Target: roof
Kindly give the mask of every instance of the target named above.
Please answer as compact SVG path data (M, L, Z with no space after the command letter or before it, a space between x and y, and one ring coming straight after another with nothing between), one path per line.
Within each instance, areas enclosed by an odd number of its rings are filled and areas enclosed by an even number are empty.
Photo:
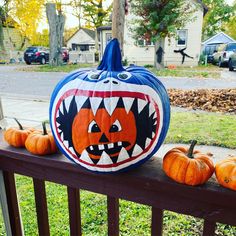
M112 26L110 25L106 25L108 26L101 26L97 28L98 31L107 30L111 30L112 28Z
M226 43L235 42L235 40L223 32L219 32L219 33L208 39L201 44L205 45L214 44Z
M95 40L95 31L85 28L80 28L76 31L74 31L76 32L65 41L67 42L73 37L81 30L82 30L87 34L93 39Z

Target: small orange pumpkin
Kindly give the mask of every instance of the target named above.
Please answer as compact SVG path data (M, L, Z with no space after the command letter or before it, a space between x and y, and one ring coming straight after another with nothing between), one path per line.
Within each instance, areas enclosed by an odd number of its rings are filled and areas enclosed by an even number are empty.
M223 186L230 189L235 190L236 190L236 157L231 157L217 163L215 167L215 172L218 183Z
M38 131L40 130L31 133L26 140L25 145L26 148L30 153L38 155L45 155L52 154L57 152L57 148L52 134L51 132L47 132L46 126L45 122L42 123L43 129L43 131Z
M163 169L167 176L179 183L195 186L195 185L199 185L204 183L211 177L214 172L214 165L209 155L201 153L200 151L193 151L197 141L193 140L189 149L182 147L178 147L174 148L167 152L168 153L164 156L163 163Z
M8 128L4 133L4 138L7 143L12 146L17 147L25 147L25 142L28 136L34 129L32 128L28 128L24 129L22 125L20 123L15 117L14 119L20 128L14 127Z

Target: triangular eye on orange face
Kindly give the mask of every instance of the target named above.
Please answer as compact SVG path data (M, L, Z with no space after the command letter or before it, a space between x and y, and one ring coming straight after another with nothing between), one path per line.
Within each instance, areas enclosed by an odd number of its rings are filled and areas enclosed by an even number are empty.
M81 109L75 117L72 127L72 136L73 146L77 153L80 154L85 150L86 150L91 158L95 159L99 159L104 151L111 157L117 157L122 147L124 147L128 151L135 145L137 134L135 118L133 113L131 110L128 114L124 108L116 108L110 117L109 113L108 113L105 108L101 108L97 110L95 117L91 109Z

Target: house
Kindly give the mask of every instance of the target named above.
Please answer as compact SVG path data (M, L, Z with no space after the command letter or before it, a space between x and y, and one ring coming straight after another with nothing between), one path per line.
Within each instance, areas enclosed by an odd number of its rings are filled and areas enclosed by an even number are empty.
M236 42L235 40L226 34L222 32L219 32L219 33L208 39L202 43L202 54L207 55L212 55L216 50L217 52L218 48L221 44L225 44L233 42Z
M194 15L195 20L187 22L184 28L177 30L177 37L169 39L166 37L163 50L164 52L162 59L164 61L164 65L167 66L171 64L182 65L183 56L181 55L181 51L182 51L191 57L185 57L184 66L194 66L198 65L198 63L201 51L201 40L202 30L203 18L207 11L206 6L199 0L191 0L193 4L196 8ZM124 34L124 56L128 61L129 63L133 63L137 65L154 64L155 48L153 44L149 44L143 40L137 42L132 38L132 34L129 28L130 22L135 17L130 14L126 16L126 20ZM102 54L107 43L111 37L111 25L106 27L100 27L98 30L101 43L100 49Z
M68 48L74 51L90 51L94 49L95 45L95 31L85 28L80 28L68 39L66 43L67 47Z

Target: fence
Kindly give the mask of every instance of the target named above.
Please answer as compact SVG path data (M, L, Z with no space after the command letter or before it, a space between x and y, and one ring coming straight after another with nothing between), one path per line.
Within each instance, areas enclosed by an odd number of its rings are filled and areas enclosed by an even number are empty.
M119 236L119 198L147 205L152 206L152 213L151 232L152 236L157 236L162 235L163 210L169 210L198 217L204 219L204 223L203 236L214 236L216 222L232 225L236 225L236 206L235 202L236 196L236 192L220 187L213 179L203 186L194 187L178 184L172 181L163 173L160 159L155 158L148 161L140 167L120 174L96 174L79 167L60 154L50 156L44 158L30 154L25 150L10 147L2 141L2 135L0 132L0 168L2 171L1 193L0 191L2 205L5 206L3 212L9 235L23 235L17 199L14 175L16 173L33 178L37 216L39 235L49 235L49 231L50 227L48 219L48 215L45 186L45 181L49 181L67 186L68 194L68 203L70 223L70 235L82 235L81 228L80 201L80 189L86 190L107 195L108 223L108 236Z
M70 62L75 63L95 63L95 54L94 52L84 51L86 52L79 51L81 52L75 51L70 51L69 54L69 58Z

